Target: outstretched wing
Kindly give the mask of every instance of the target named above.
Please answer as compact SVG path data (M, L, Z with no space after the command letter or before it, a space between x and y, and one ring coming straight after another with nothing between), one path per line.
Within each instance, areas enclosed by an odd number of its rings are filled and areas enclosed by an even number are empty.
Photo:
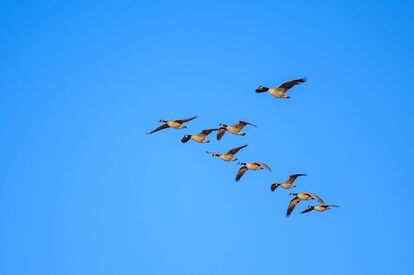
M234 126L240 129L241 129L245 126L247 125L251 125L255 127L257 127L257 126L251 123L244 121L238 121Z
M218 129L217 136L217 140L221 140L221 139L225 133L226 132L226 128L225 127L221 127Z
M297 177L302 176L306 176L306 174L291 174L293 175L289 175L288 179L288 183L289 182L293 183L296 179Z
M314 208L312 205L312 207L308 207L304 210L301 212L301 214L309 212L315 209Z
M248 146L246 145L248 144L238 147L232 149L227 152L227 154L235 154L240 150Z
M299 202L300 200L295 195L294 199L293 197L289 203L286 214L286 217L289 217L296 206Z
M196 118L198 118L198 116L193 116L195 117L180 119L174 120L174 121L179 123L181 124L192 120Z
M264 163L260 162L256 162L256 164L257 164L271 172L272 172L271 168L267 165Z
M286 90L287 90L298 84L303 83L307 81L307 78L303 78L299 79L288 81L280 85L278 88L282 88Z
M313 197L315 199L321 203L325 203L324 202L320 197L313 193L307 192L307 193Z
M239 181L240 179L248 169L247 168L246 166L242 166L238 171L237 176L236 174L236 179L234 180Z
M213 131L217 131L219 129L215 128L211 128L209 129L205 129L200 132L201 134L208 135Z
M147 134L151 134L163 129L169 128L169 126L165 123L160 126L156 128Z

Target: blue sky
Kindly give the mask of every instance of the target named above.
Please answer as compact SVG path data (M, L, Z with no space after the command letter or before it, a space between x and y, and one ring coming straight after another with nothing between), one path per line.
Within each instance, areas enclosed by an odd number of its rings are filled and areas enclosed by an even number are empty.
M202 1L4 1L0 5L0 227L0 274L101 274L288 274L295 271L313 274L411 274L413 211L410 195L414 190L410 173L413 167L414 113L412 108L413 20L414 4L409 1ZM287 190L269 191L270 183L284 180L290 173L308 173L307 177L299 179L295 191L310 191L341 207L324 213L297 214L306 204L299 206L289 219L284 216L289 198ZM182 135L245 119L259 127L246 127L246 137L225 135L222 141L202 144L180 142ZM207 155L205 150L222 152L245 143L250 145L237 154L240 161L264 161L273 171L248 172L238 184L234 180L238 167ZM254 90L258 85L275 86L284 81L307 75L309 82L291 89L289 100L277 100L266 94L256 94ZM194 116L200 116L182 130L168 129L149 136L144 133L158 126L158 120Z

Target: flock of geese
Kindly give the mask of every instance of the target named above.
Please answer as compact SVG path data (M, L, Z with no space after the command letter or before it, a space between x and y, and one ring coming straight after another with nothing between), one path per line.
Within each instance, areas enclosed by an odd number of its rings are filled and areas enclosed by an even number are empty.
M199 143L207 143L211 142L207 138L212 132L217 131L216 139L220 141L226 132L230 133L234 135L244 136L243 128L247 125L258 127L255 125L245 121L239 121L232 125L227 125L222 123L216 128L209 128L192 135L186 134L181 140L182 144L192 140ZM313 193L308 192L289 193L292 197L288 205L285 217L289 217L297 205L302 201L316 200L319 204L307 206L301 213L306 213L315 210L321 212L328 210L334 207L340 207L332 204L326 204L320 197ZM286 99L291 98L286 94L289 89L296 85L306 82L307 78L302 78L285 82L278 87L271 88L260 86L256 89L256 93L262 93L267 92L274 97L282 99ZM248 170L255 171L265 169L271 172L271 168L266 164L262 162L237 162L240 167L234 179L237 183ZM190 118L170 120L160 120L161 125L148 133L151 134L167 128L179 129L188 128L183 124L198 118L195 116ZM286 189L290 189L296 187L295 182L298 177L307 176L301 173L289 175L284 182L271 184L270 189L273 193L279 187ZM232 149L225 153L210 152L206 151L207 153L224 161L237 161L234 155L247 146L247 144Z

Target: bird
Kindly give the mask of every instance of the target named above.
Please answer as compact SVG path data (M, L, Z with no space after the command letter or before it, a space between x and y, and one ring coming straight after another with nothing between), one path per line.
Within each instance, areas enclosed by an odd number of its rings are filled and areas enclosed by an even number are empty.
M302 79L297 79L285 82L278 87L276 88L270 88L262 86L260 86L256 89L256 93L260 93L267 92L273 96L273 97L280 98L284 98L286 99L291 98L285 94L287 91L294 86L307 81L307 78L300 78Z
M331 209L333 207L339 207L338 205L326 204L322 204L324 203L314 206L307 206L307 208L301 212L301 214L309 212L313 210L315 210L321 212Z
M209 129L205 129L198 133L193 135L185 135L181 140L182 143L186 143L187 142L191 139L194 141L201 143L208 143L211 141L207 140L207 136L213 131L217 131L219 129L215 128L211 128Z
M226 161L235 161L238 159L233 156L240 150L248 146L246 145L248 144L234 148L230 150L226 153L222 154L213 152L213 153L206 151L206 153L210 154L214 157L218 157L223 160Z
M188 122L198 117L199 116L193 116L195 117L181 119L171 120L164 120L162 119L158 122L163 123L163 124L151 131L146 134L152 134L163 129L170 128L179 129L188 128L182 123Z
M236 124L232 125L227 125L223 123L220 124L219 127L217 134L217 140L220 140L225 133L227 131L235 135L245 136L244 135L246 134L241 130L247 125L251 125L255 127L257 127L257 126L251 123L244 121L238 121Z
M312 200L316 199L318 201L323 204L324 202L321 198L314 194L309 192L302 192L298 193L290 193L291 196L295 196L290 200L287 210L286 215L286 217L289 217L296 206L300 201L305 200Z
M267 165L266 164L261 162L257 162L243 163L239 162L238 165L242 165L239 169L235 179L237 181L241 180L240 179L244 174L247 170L257 170L266 169L272 172L271 168Z
M293 175L289 175L288 179L285 181L281 183L274 183L271 185L271 189L272 193L274 191L280 186L285 189L289 189L297 186L295 185L293 185L297 177L302 176L306 176L306 174L291 174Z

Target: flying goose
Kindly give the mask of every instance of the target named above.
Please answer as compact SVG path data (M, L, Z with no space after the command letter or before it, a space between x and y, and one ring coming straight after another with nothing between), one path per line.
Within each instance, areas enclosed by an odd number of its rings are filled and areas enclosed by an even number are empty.
M281 183L273 183L271 186L271 190L272 192L276 190L276 188L280 186L285 189L289 189L297 186L293 184L298 176L306 176L306 174L293 174L289 176L287 180Z
M247 145L247 144L242 146L234 148L230 150L226 153L225 154L215 153L213 151L213 153L206 151L207 153L212 155L214 157L218 157L223 160L226 161L235 161L238 159L233 156L240 150L248 146Z
M247 125L251 125L255 127L257 127L257 126L251 123L244 121L238 121L236 124L232 125L228 125L221 123L219 126L218 132L217 135L217 140L220 140L225 133L227 131L235 135L239 135L243 136L246 134L241 130Z
M260 162L256 162L244 163L239 162L238 165L242 165L239 169L235 180L237 181L241 180L240 179L244 174L247 170L257 170L266 169L270 171L270 172L272 171L270 167L264 163Z
M305 200L312 200L316 199L318 201L323 204L324 203L322 199L316 195L312 193L308 192L302 192L298 193L290 193L291 196L295 196L290 200L287 210L286 217L289 217L296 206L300 201Z
M164 120L162 119L158 122L163 123L163 124L146 134L152 134L163 129L170 128L180 129L187 128L183 123L188 122L196 118L197 118L197 116L193 116L195 117L181 119L171 120Z
M326 204L322 204L324 203L314 206L307 206L307 208L301 212L302 214L305 213L309 212L313 210L315 210L321 212L331 209L331 207L339 207L338 205Z
M262 86L260 86L256 89L256 93L260 93L267 92L273 96L277 98L291 98L285 94L287 91L294 86L307 81L307 78L302 78L300 79L299 79L288 81L280 85L279 87L275 88L270 88Z
M217 131L219 129L215 128L211 128L209 129L205 129L200 132L200 133L192 135L185 135L181 140L182 143L186 143L187 142L191 139L194 141L201 143L206 143L211 142L205 138L213 131Z

